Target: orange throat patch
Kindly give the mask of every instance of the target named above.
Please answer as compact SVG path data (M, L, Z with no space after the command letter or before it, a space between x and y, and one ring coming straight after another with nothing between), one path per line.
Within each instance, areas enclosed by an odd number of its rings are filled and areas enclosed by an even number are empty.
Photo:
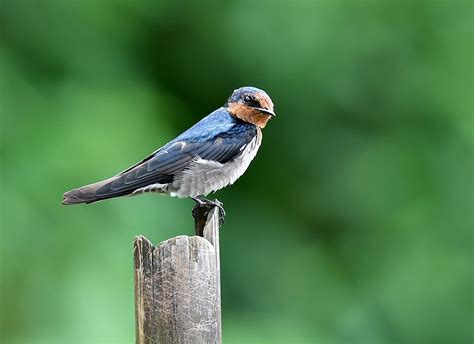
M230 113L234 116L244 121L255 125L261 128L264 128L271 116L264 114L257 110L245 105L237 103L231 103L228 108Z

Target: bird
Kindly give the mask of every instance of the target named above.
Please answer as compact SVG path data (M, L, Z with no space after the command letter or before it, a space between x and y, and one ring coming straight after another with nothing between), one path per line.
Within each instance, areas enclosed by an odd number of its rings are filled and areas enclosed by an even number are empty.
M133 196L145 193L158 193L180 198L192 198L198 205L217 206L226 215L221 202L204 198L209 194L234 183L247 169L259 150L262 140L262 130L270 119L276 116L272 100L266 92L256 87L241 87L234 90L223 106L212 112L190 128L139 162L110 178L65 192L63 196L62 204L69 205L85 203L86 204L123 196Z

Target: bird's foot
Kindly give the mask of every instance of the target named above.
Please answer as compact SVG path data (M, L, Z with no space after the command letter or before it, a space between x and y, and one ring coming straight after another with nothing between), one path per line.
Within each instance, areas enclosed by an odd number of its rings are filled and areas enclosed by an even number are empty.
M191 197L196 203L196 207L203 207L207 209L205 215L207 216L208 213L212 208L217 207L219 210L219 217L220 227L224 222L224 218L226 214L225 209L224 211L223 203L216 199L212 200L207 199L201 196L196 196L198 197Z

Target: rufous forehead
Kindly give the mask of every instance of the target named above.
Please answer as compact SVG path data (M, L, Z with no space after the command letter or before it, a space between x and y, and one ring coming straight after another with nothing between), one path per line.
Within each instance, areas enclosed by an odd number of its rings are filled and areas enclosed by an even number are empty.
M257 94L256 92L256 97L263 108L273 109L273 105L274 106L270 98L266 93L262 92L258 92Z

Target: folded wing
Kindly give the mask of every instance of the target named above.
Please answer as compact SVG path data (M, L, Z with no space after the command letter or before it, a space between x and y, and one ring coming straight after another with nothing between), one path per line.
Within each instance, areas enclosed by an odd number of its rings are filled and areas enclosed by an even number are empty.
M130 194L137 189L153 184L166 184L172 182L175 174L189 167L193 160L198 158L224 163L232 159L240 153L242 148L252 140L256 133L255 127L246 125L242 126L236 126L231 130L208 139L201 139L194 141L187 139L178 139L171 142L142 161L108 180L85 186L65 193L63 203L67 204L82 203L90 203L109 198Z

